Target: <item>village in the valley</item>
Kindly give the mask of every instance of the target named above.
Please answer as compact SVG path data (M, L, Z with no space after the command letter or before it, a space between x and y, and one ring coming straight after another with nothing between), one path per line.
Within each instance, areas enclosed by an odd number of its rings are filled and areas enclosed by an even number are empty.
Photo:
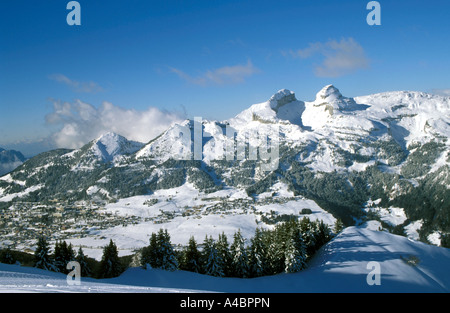
M201 204L191 207L184 205L175 210L163 210L156 205L161 201L173 201L169 198L164 200L151 198L141 203L154 212L150 216L135 215L131 213L121 214L107 209L108 203L104 201L78 201L74 202L51 200L44 203L36 202L13 201L8 208L0 210L0 234L3 246L30 252L39 237L44 236L51 241L74 239L87 237L99 231L119 226L135 225L140 223L149 222L156 224L163 224L169 222L176 217L200 219L205 216L212 214L222 217L232 214L246 214L251 213L259 216L257 223L275 224L281 219L289 217L272 210L258 212L256 206L282 203L295 200L296 197L289 198L267 197L258 200L252 199L230 199L222 197L202 198ZM312 212L308 209L303 209L302 214L306 215ZM130 206L129 202L124 206Z

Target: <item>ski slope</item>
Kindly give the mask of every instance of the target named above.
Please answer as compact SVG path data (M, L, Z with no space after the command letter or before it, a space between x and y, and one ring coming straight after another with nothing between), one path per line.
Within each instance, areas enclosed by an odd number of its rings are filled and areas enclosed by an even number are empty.
M250 279L228 278L219 278L182 271L168 272L156 269L144 270L140 268L130 268L119 277L100 280L82 278L80 286L68 286L65 275L16 265L0 264L0 292L87 292L110 293L150 292L154 293L187 292L283 293L315 292L395 292L450 292L450 249L433 246L411 240L407 238L376 230L377 223L370 223L364 227L351 227L347 228L321 249L305 270L298 273L277 275ZM377 262L379 266L379 284L370 285L367 280L373 277L373 269L368 266L369 262Z

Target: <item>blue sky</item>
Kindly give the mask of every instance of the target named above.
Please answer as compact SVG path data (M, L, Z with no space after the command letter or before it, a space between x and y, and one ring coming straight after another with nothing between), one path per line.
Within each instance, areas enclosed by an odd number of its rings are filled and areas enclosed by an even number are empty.
M369 26L366 22L368 1L354 0L235 1L191 0L129 1L79 0L81 8L81 26L69 26L66 22L68 0L43 1L2 0L0 4L0 147L24 148L28 154L51 147L75 147L94 138L107 129L123 133L131 139L146 140L174 121L187 117L200 116L204 118L223 120L234 116L252 104L265 101L279 89L291 89L300 100L311 100L323 86L332 83L346 96L355 96L393 90L411 90L450 94L450 18L450 3L445 0L420 0L401 1L381 0L381 26Z

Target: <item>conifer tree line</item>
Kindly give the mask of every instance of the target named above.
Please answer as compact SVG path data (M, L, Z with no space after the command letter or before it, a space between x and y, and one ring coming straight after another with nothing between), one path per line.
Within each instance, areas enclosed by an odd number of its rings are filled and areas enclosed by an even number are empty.
M81 276L85 277L106 278L117 277L124 271L126 267L120 259L118 255L118 251L117 247L111 239L110 243L103 248L103 255L101 261L97 262L93 259L87 257L84 253L82 248L80 247L76 253L71 244L67 245L66 241L56 241L53 253L50 255L50 245L44 237L40 237L37 242L37 246L34 255L34 267L47 270L68 274L71 270L66 268L68 263L72 261L76 261L80 264Z
M168 231L163 229L151 234L148 246L141 249L138 253L140 265L145 268L157 268L170 271L183 270L219 277L230 277L249 278L282 273L290 273L297 272L305 268L307 262L320 247L332 239L333 233L323 221L311 221L307 216L301 220L295 219L277 224L271 229L256 229L253 237L249 240L245 240L240 230L234 233L230 241L224 233L220 234L217 239L207 235L199 245L193 236L189 240L188 245L179 250L174 249ZM37 242L32 266L43 269L67 274L72 270L65 268L70 261L76 261L80 263L81 277L109 278L119 276L130 264L131 256L127 261L118 257L118 248L112 240L103 249L103 255L100 262L86 256L81 246L76 253L72 246L64 241L56 241L53 252L50 254L50 245L44 237L40 237ZM12 264L16 262L12 251L8 248L0 250L0 262ZM342 230L343 225L338 219L333 232L337 233Z
M187 246L178 252L173 248L167 230L160 229L158 233L152 233L149 244L141 250L141 266L145 268L158 268L172 271L177 269L195 272L218 277L234 277L247 278L278 274L284 272L289 273L298 272L306 267L306 263L318 249L332 238L332 230L322 221L311 221L306 217L300 221L296 219L278 224L271 230L257 228L253 237L247 244L240 230L234 233L231 243L223 232L216 240L206 234L202 244L198 244L194 237L190 238Z

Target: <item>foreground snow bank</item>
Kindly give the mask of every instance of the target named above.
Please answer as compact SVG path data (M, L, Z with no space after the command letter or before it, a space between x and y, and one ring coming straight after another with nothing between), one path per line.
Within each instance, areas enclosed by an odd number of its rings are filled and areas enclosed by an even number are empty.
M285 274L251 279L217 278L180 271L171 273L157 270L146 271L136 268L127 271L121 277L111 280L117 283L135 284L141 286L156 286L164 288L172 288L193 289L223 292L281 292L285 293L298 292L450 292L450 250L410 240L404 237L365 228L349 227L321 249L318 254L311 262L306 270L293 274ZM379 262L380 285L368 285L367 278L372 279L372 270L368 262Z
M204 292L250 292L254 293L265 292L271 293L281 292L285 293L300 292L450 292L450 250L413 241L403 237L367 228L349 227L322 248L306 270L293 274L285 274L251 279L219 278L182 271L168 272L154 269L146 270L139 268L130 268L118 278L100 280L82 279L80 286L67 286L65 275L12 265L0 264L0 292ZM379 271L379 284L370 285L367 281L373 278L373 268L369 266L369 262L377 262Z

